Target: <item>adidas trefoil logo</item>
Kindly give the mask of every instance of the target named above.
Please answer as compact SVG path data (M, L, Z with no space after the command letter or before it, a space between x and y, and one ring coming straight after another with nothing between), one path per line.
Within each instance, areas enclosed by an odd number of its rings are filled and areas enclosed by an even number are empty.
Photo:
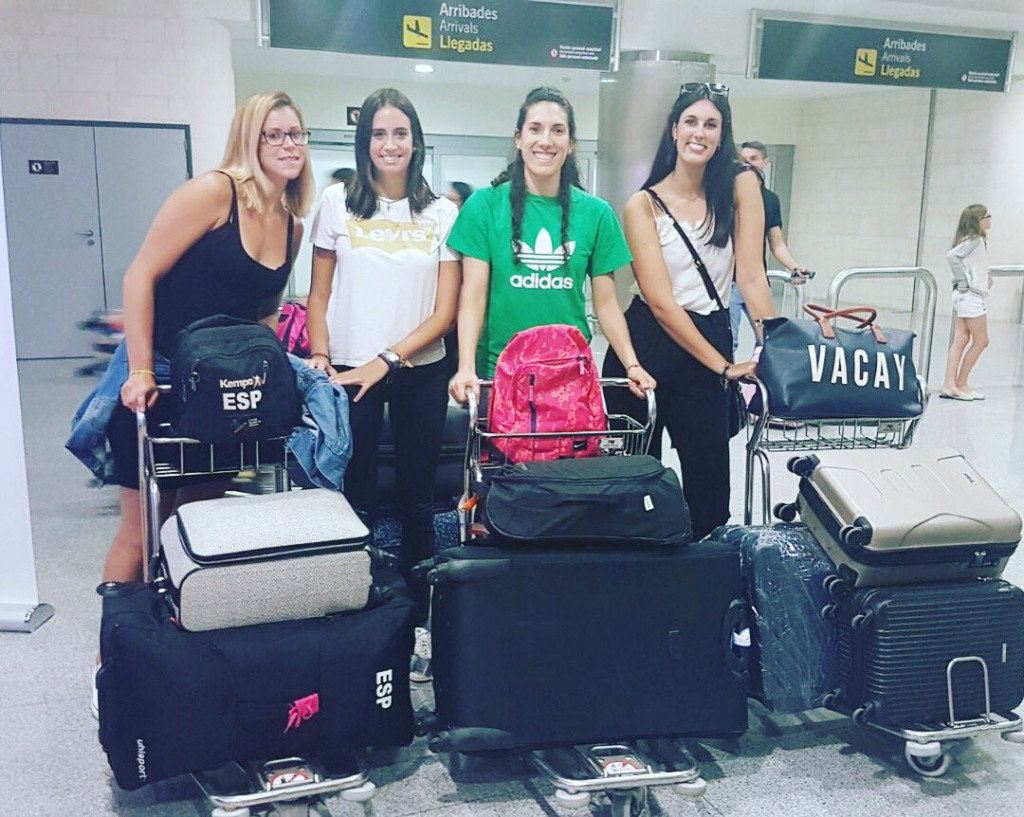
M568 240L564 246L565 253L563 257L563 246L553 247L552 239L547 230L542 228L537 234L534 247L530 247L525 241L520 241L519 248L519 261L528 268L540 272L547 272L561 267L574 252L576 242Z

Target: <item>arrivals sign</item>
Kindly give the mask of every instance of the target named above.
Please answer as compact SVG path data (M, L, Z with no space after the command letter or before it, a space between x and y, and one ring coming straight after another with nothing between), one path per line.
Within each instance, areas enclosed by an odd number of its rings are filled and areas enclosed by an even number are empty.
M269 34L271 47L498 64L602 70L610 70L613 10L610 5L585 5L534 0L465 0L459 3L437 0L312 0L269 0Z
M757 78L928 88L989 91L1007 91L1015 39L1012 33L912 28L905 24L806 18L795 15L769 15L757 12L754 21L748 75Z

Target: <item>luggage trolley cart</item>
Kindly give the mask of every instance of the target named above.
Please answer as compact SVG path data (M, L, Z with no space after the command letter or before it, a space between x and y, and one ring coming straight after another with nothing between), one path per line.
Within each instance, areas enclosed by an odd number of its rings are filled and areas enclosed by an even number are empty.
M761 516L766 525L771 517L770 463L767 455L771 452L799 453L831 449L905 448L911 444L920 417L891 419L881 418L821 418L796 422L771 415L769 397L765 388L756 378L745 379L757 389L764 411L748 428L745 475L744 524L752 525L755 499L755 472L759 473L762 493ZM919 288L923 290L921 331L916 349L916 365L919 396L924 409L928 399L927 376L931 359L937 288L934 276L925 268L851 268L840 271L830 283L826 301L829 308L838 308L842 289L853 280L907 280L913 282L915 302ZM795 299L798 310L802 310L803 292L797 292ZM786 317L798 317L799 312Z
M212 817L247 817L254 812L289 817L309 817L331 813L321 798L337 792L343 799L357 802L369 800L376 790L362 761L354 755L346 753L326 764L314 758L293 757L266 761L235 762L216 770L194 773L192 777L212 805ZM225 445L212 445L175 435L167 422L150 418L143 412L137 412L138 443L142 522L145 551L143 562L144 580L167 592L159 575L160 479L221 474L229 476L240 470L257 470L266 464L275 467L275 487L279 492L291 489L287 473L288 456L284 438ZM170 387L160 386L162 394Z
M659 740L565 746L529 752L529 760L555 787L556 801L565 808L584 809L594 800L605 798L609 801L611 817L639 817L647 813L648 791L651 786L671 785L685 797L696 799L705 795L707 785L693 761L676 742L665 739ZM507 458L492 444L493 439L526 437L535 438L569 436L573 438L592 436L601 437L600 449L608 456L627 456L647 453L656 420L656 402L653 392L646 393L647 419L642 423L628 415L608 415L608 430L571 433L500 434L489 431L487 418L473 392L468 392L469 422L466 455L465 492L459 509L460 529L464 543L483 533L475 524L475 508L492 472L507 463ZM630 380L623 378L601 378L602 389L629 388ZM487 394L492 381L481 381L481 394Z

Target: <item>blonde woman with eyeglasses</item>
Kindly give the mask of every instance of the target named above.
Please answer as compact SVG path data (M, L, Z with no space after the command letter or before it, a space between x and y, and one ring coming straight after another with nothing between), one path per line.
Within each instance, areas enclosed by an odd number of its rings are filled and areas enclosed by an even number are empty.
M125 342L115 355L103 381L76 415L68 447L102 479L108 470L103 453L105 435L113 461L112 481L120 487L120 523L103 570L103 582L139 581L142 577L143 541L140 508L135 410L152 408L157 402L157 370L164 374L175 335L194 321L219 314L276 325L278 307L302 234L302 219L316 195L306 149L309 135L299 109L287 94L278 92L253 95L235 113L221 167L190 180L173 192L161 207L124 279ZM206 477L179 482L163 493L167 511L176 504L216 493L224 487Z
M953 276L952 315L954 321L952 342L949 350L943 384L939 397L967 401L984 399L984 395L968 386L968 378L981 354L989 343L987 324L987 302L992 280L987 257L987 235L992 223L992 215L984 205L974 204L964 209L960 216L952 248L945 254Z

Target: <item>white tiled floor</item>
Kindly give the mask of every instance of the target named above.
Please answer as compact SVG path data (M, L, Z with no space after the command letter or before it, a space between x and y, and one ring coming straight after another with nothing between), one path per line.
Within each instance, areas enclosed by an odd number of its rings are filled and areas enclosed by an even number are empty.
M0 815L198 815L208 811L189 779L179 779L130 794L116 790L99 747L88 705L91 664L95 651L100 601L92 591L117 520L114 493L86 488L87 473L61 448L70 415L92 382L73 377L73 362L34 362L21 365L21 382L33 523L41 598L57 607L56 617L33 635L0 634ZM687 744L710 785L706 800L694 806L673 791L656 792L652 806L654 815L684 815L876 817L880 815L955 817L972 813L1007 817L1024 813L1024 748L988 736L954 747L955 765L943 779L916 778L904 765L901 742L874 730L856 727L848 719L819 710L799 716L774 716L752 703L749 732L738 740L691 741ZM554 815L553 789L517 758L499 761L431 755L422 739L407 749L373 755L371 777L380 787L371 810L333 798L328 803L334 815L510 815ZM975 383L989 398L980 404L933 400L922 423L916 445L948 445L960 449L1014 506L1024 510L1024 388L1021 326L993 325L993 346L981 359ZM775 499L792 497L795 486L780 455L774 457ZM733 458L733 510L740 513L743 466L738 439ZM945 344L937 339L931 384L938 384ZM1024 585L1024 556L1008 567L1007 578ZM935 338L945 338L949 327L939 324Z

